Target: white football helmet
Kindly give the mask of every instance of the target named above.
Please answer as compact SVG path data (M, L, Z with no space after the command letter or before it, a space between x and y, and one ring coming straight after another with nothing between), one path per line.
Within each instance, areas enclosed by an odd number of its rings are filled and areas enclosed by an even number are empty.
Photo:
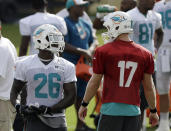
M55 26L48 24L44 24L40 26L36 28L36 29L33 34L33 41L35 45L34 46L36 49L47 50L51 51L52 53L56 53L58 54L59 52L63 52L65 45L64 38L62 34Z
M127 33L132 33L133 31L132 25L132 21L130 17L127 13L121 11L117 11L112 13L111 13L104 17L104 24L103 24L107 29L108 31L104 33L102 33L102 36L105 43L114 41L120 34Z

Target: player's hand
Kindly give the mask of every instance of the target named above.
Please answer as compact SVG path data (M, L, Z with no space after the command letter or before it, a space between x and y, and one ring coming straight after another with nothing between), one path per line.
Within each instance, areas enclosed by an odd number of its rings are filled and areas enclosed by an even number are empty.
M79 119L84 122L84 120L87 114L87 107L85 107L81 106L78 113Z
M17 113L19 114L20 113L20 109L21 105L20 104L16 104L15 107Z
M149 116L149 122L151 125L153 127L157 125L159 121L159 117L157 113L150 113Z
M52 115L51 110L51 108L47 106L43 105L39 106L41 107L31 106L29 107L31 111L32 110L35 114L41 115L39 114L47 114Z
M51 110L51 108L47 106L41 105L39 108L39 109L42 115L43 114L47 114L52 115Z
M28 106L17 104L15 105L16 111L17 113L23 115L27 112Z

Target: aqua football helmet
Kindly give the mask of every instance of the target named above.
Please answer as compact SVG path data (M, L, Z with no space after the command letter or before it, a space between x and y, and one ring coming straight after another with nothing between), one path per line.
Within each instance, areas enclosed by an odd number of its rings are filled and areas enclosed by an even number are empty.
M55 26L48 24L44 24L40 26L36 28L36 29L33 34L33 41L35 45L33 46L37 49L46 50L53 52L51 53L56 53L58 54L59 52L63 52L65 45L64 38L62 34Z
M103 33L102 34L103 39L105 43L114 41L120 34L127 33L132 33L133 31L132 25L132 21L130 17L127 13L121 11L117 11L112 13L111 13L104 17L104 21L103 25L107 28L107 32Z

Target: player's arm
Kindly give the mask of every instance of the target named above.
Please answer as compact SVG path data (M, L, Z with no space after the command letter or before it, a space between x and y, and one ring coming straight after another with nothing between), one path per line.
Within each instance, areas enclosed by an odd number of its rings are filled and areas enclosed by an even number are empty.
M160 29L155 30L156 39L155 42L155 46L157 50L158 50L161 44L162 44L163 36L163 32L162 28L158 28Z
M158 123L159 119L156 108L156 93L153 81L152 75L150 74L145 73L144 76L143 84L145 96L149 105L150 110L149 121L149 122L152 126L156 126Z
M16 79L14 79L14 80L10 94L10 100L13 106L17 105L16 104L16 100L23 87L25 86L26 82L21 81Z
M63 87L64 91L64 97L60 102L56 104L51 107L51 112L54 113L61 113L63 109L65 109L73 104L75 100L76 92L76 82L71 82L69 83L64 83Z
M84 102L89 103L89 102L97 92L97 91L100 86L100 85L102 78L103 75L101 74L96 74L94 72L91 78L88 83L85 94L83 100Z
M144 76L143 84L145 96L148 102L150 110L151 109L157 108L156 107L156 93L153 81L152 75L150 74L145 73Z
M95 50L99 44L98 40L95 38L94 39L94 40L89 49L90 53L93 55Z
M30 40L30 36L22 36L21 43L19 50L19 56L23 56L27 54L27 52Z
M65 46L65 51L71 53L75 54L82 55L87 58L90 59L91 59L91 52L88 50L87 50L73 46L70 44L66 43Z
M80 120L83 121L87 114L87 106L90 101L97 92L98 89L100 85L100 83L102 79L103 75L101 74L96 74L94 72L91 78L88 83L87 88L86 86L86 91L83 99L82 104L80 108L78 113L79 117Z

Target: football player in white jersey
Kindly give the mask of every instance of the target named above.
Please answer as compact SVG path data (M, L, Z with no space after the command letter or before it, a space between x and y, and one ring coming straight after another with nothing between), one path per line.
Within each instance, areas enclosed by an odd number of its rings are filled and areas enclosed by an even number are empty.
M157 131L170 131L169 124L169 106L170 102L169 97L170 99L169 93L171 78L171 0L163 0L161 1L156 3L154 7L154 10L160 13L162 17L162 21L164 33L163 41L161 46L159 49L157 59L157 87L156 85L160 98L160 118L159 129L158 127Z
M19 25L20 33L22 37L21 42L19 53L19 56L23 56L27 54L27 51L30 43L29 55L33 54L38 53L38 50L36 49L34 49L34 44L32 38L33 33L35 29L39 26L43 24L51 24L55 26L63 35L66 35L67 33L67 29L66 24L63 18L59 16L54 15L56 14L51 14L47 12L46 7L47 9L47 0L31 0L32 2L32 8L37 12L32 15L25 17L21 19L20 18Z
M160 45L162 41L163 33L162 28L161 15L158 13L152 10L155 3L155 0L138 0L137 3L137 7L127 12L132 18L133 22L132 24L134 31L134 32L131 36L133 41L141 45L150 51L153 55L155 58L155 48L158 48ZM143 89L144 88L140 87L141 101L141 106L140 104L141 112L141 121L143 122L144 111L148 106L148 104L145 98ZM154 35L156 32L157 43L154 44ZM155 73L153 77L155 84Z
M39 49L39 53L34 55L27 56L20 60L16 64L16 70L15 77L13 85L11 92L10 99L13 105L16 106L17 110L25 117L27 121L26 128L27 131L67 131L67 127L66 122L64 110L68 107L73 104L75 99L76 93L76 81L77 81L75 73L75 66L71 63L63 58L59 57L59 53L63 51L65 46L64 39L62 33L58 31L58 30L54 25L45 24L38 27L34 32L33 36L33 40L35 44L35 48ZM16 105L16 101L17 97L22 89L26 85L27 92L26 106Z

